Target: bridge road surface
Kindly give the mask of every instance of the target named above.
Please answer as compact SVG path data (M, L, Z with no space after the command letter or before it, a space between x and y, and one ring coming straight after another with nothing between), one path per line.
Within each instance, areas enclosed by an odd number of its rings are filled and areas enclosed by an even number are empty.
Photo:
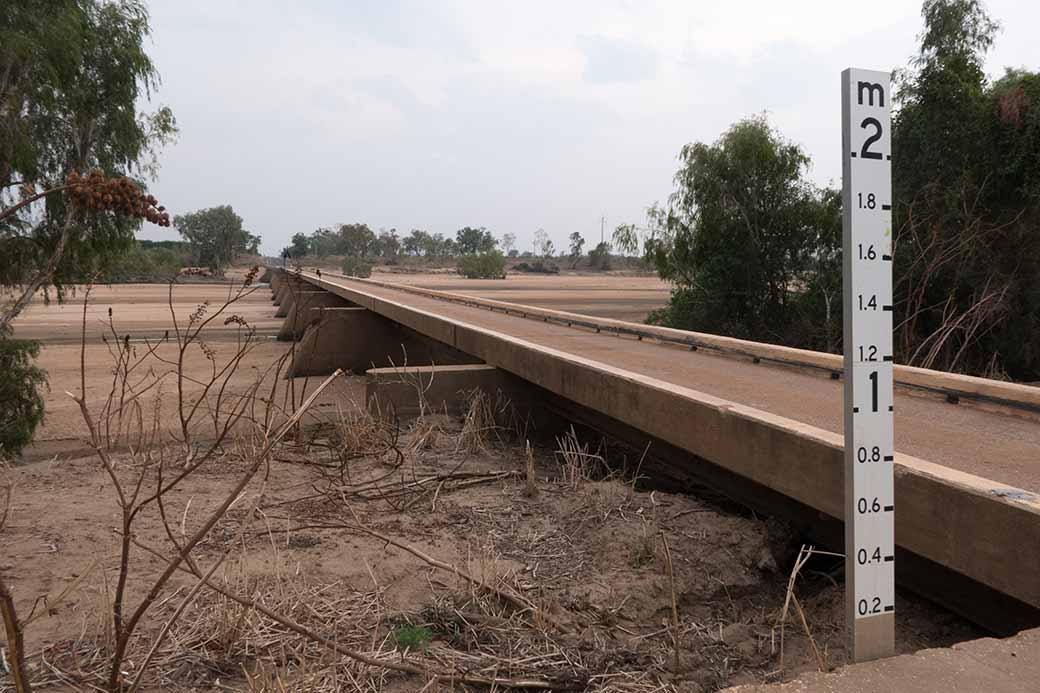
M501 313L323 273L324 280L425 311L671 383L840 434L844 433L843 382L808 369L750 360L703 350L691 351L682 348ZM935 395L897 387L895 397L895 439L897 452L1035 493L1040 493L1040 415L989 404L981 405L964 400L954 405Z

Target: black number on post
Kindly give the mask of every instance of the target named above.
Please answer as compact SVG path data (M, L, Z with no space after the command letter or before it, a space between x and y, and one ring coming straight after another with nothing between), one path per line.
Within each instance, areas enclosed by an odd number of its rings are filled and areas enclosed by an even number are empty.
M865 447L859 447L857 451L857 458L860 463L864 463L868 461L875 462L881 460L881 454L879 446L874 446L870 451Z
M874 246L870 244L865 250L863 244L858 244L859 256L860 259L865 259L872 260L876 259L877 255Z
M873 597L870 603L865 599L859 600L857 604L857 611L860 616L865 616L869 614L877 614L882 612L880 597Z
M869 375L872 385L872 411L877 413L878 409L878 372L874 371Z
M858 510L860 514L877 513L882 509L878 498L875 496L871 502L866 498L859 498L858 503Z
M882 159L882 154L878 152L874 152L869 150L870 145L881 139L882 135L882 125L876 118L868 117L861 122L861 128L866 128L872 125L875 129L875 133L866 139L863 144L861 151L862 158L867 159L874 159L878 160Z

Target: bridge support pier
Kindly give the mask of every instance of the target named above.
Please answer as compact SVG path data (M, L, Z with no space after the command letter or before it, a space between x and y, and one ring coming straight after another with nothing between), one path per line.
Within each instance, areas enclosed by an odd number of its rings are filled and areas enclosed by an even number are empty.
M287 377L296 377L328 375L338 368L360 375L371 368L424 365L452 365L482 363L480 359L419 334L408 328L361 307L332 307L309 310L310 320L297 347L294 361L287 373Z
M276 305L278 304L280 291L286 282L284 271L277 270L271 271L270 285L272 296L272 302Z
M355 304L327 291L320 290L316 291L302 291L291 294L290 298L280 307L286 308L286 315L277 338L282 341L299 341L310 322L320 318L320 310L314 313L315 309L342 307L357 307Z
M314 286L294 277L284 281L275 301L278 308L275 314L275 318L284 318L288 316L291 308L301 295L315 292Z

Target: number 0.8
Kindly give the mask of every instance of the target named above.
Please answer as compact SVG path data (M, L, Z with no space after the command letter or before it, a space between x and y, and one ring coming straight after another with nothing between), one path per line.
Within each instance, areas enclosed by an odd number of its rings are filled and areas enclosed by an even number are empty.
M857 458L860 463L864 463L868 461L875 462L880 461L881 457L881 451L878 446L874 446L869 450L865 447L859 447L857 451Z

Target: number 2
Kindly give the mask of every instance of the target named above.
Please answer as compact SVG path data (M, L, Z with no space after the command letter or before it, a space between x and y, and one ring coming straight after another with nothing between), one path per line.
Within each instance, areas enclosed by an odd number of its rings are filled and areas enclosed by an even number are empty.
M882 135L882 125L876 118L868 117L861 122L861 128L866 128L872 125L875 129L875 133L866 139L862 145L861 154L862 158L867 159L874 159L878 160L882 159L882 153L870 151L870 145L881 139Z

